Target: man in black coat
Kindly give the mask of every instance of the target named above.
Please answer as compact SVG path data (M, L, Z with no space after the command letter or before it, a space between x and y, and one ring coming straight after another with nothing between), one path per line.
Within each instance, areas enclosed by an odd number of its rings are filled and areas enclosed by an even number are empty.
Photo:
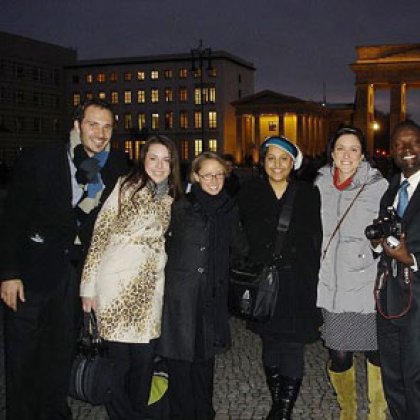
M384 388L392 419L416 420L420 419L420 273L419 269L420 255L420 127L412 121L403 121L396 126L391 139L391 149L395 163L403 172L393 178L381 201L381 216L385 215L389 206L393 207L402 219L405 234L400 239L400 244L392 249L384 238L380 241L383 248L380 266L386 265L389 274L384 291L384 301L380 308L384 316L378 313L378 339ZM412 291L405 280L412 280ZM408 304L410 292L412 296L411 307ZM396 319L385 319L389 316L397 316ZM408 312L400 316L408 307Z
M71 363L74 352L81 311L79 296L79 275L84 253L88 248L95 218L102 204L112 190L119 176L127 171L127 162L123 153L110 150L110 143L114 122L114 115L108 104L98 100L90 100L80 106L77 111L69 143L55 144L24 151L18 161L0 225L0 264L1 298L5 304L5 344L6 366L7 416L8 420L44 420L71 419L71 413L66 400Z

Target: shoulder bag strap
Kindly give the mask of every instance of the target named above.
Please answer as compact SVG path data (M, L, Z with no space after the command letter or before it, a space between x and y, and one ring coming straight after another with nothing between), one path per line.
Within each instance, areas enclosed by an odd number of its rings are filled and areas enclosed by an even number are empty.
M362 192L366 186L366 183L364 183L355 196L352 201L347 208L338 222L323 252L322 256L322 260L325 259L328 249L332 241L332 240L338 231L342 223L357 199Z
M281 254L286 234L289 228L290 223L293 210L293 205L297 187L295 183L291 182L289 186L289 191L286 191L286 195L284 204L280 213L279 220L276 230L277 231L276 240L274 251L274 259L278 258Z

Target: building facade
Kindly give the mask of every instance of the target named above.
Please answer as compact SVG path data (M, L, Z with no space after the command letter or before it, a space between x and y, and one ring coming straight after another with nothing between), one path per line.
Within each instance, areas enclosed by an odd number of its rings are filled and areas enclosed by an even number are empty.
M243 161L251 155L254 162L258 161L259 148L264 139L269 136L283 135L299 146L305 155L314 156L322 154L325 150L327 141L332 132L341 124L352 124L353 104L333 105L306 100L281 94L269 90L265 90L233 102L236 113L237 134L236 161Z
M76 51L4 32L0 32L0 159L8 164L12 163L21 148L30 145L57 141L63 138L68 130L64 119L66 108L64 66L76 61Z
M139 157L141 146L147 137L153 134L167 135L178 144L181 160L187 161L205 150L223 153L235 153L236 143L236 127L235 112L231 102L254 92L255 69L252 63L247 62L224 51L207 52L206 56L194 57L190 54L178 54L143 57L78 61L74 64L66 67L66 101L69 120L73 108L86 98L97 97L112 103L117 120L113 138L114 146L124 150L136 161Z

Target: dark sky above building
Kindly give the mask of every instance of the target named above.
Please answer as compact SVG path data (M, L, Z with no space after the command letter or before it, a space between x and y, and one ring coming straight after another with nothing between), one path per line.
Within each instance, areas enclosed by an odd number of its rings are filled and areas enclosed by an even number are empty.
M420 43L420 0L134 0L0 0L0 30L76 49L80 58L117 57L186 52L198 46L199 39L203 39L205 47L210 47L214 50L225 50L254 63L256 67L256 90L269 89L307 99L321 100L325 80L328 102L352 102L354 98L354 76L348 65L356 59L355 46L375 44Z

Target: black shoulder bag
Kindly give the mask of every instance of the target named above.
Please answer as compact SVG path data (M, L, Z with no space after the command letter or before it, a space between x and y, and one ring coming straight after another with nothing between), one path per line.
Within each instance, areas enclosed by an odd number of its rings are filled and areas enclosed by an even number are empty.
M69 396L73 398L87 402L94 405L98 405L106 403L110 401L112 394L111 390L113 374L113 370L111 362L106 356L106 348L99 334L96 317L93 310L89 313L84 312L84 318L82 335L79 344L79 351L73 363L71 371L69 387Z
M272 262L257 270L251 267L235 267L230 269L230 277L228 301L230 313L236 317L256 322L266 322L272 318L276 306L279 287L279 274L276 262L281 258L281 254L285 237L289 227L293 209L293 203L296 191L296 185L291 183L281 211L277 228L276 240Z

